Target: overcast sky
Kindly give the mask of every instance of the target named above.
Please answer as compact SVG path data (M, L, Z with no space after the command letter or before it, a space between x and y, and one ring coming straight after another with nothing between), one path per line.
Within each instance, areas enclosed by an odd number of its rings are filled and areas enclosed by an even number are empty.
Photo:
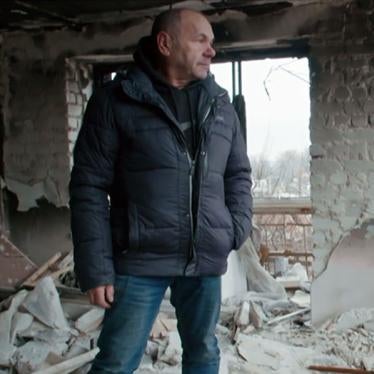
M309 86L309 68L307 59L283 58L242 62L242 70L243 92L246 102L247 128L247 137L248 153L250 157L265 152L269 159L274 159L282 152L288 150L304 151L310 145L309 126L310 109ZM232 94L231 63L214 64L211 69L216 78L217 82Z

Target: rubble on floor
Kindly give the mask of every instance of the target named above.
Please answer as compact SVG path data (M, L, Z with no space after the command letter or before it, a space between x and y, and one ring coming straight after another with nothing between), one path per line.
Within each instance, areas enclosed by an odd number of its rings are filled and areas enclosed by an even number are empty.
M220 374L267 374L272 373L287 374L318 373L307 368L311 366L374 369L374 310L362 309L349 311L325 323L323 327L315 330L310 324L310 299L308 294L300 290L289 297L280 297L281 293L250 292L223 301L220 323L217 327L217 334L221 349L221 365ZM15 371L20 374L37 373L41 374L56 373L87 373L91 361L98 351L96 344L103 316L103 310L88 305L88 301L60 298L52 278L47 276L38 281L33 291L21 290L6 301L1 303L0 322L0 365L1 373L11 373ZM151 333L141 365L136 374L158 373L163 374L179 373L181 369L181 346L174 311L169 302L165 299Z

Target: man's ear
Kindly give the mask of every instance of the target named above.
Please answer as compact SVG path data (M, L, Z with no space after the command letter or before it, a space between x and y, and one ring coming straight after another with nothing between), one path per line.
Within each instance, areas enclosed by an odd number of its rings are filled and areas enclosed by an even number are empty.
M170 36L167 32L162 31L158 33L157 38L157 45L160 53L164 56L170 56L172 45L172 40Z

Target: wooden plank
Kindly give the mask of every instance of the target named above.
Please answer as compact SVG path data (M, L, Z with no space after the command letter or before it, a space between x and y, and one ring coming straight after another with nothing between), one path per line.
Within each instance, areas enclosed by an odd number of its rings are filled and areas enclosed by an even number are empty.
M288 314L283 316L277 317L269 321L268 321L266 325L272 325L276 323L282 322L293 318L299 315L304 314L310 311L311 310L308 306L308 308L304 308Z
M63 253L59 252L58 252L49 259L24 281L21 283L20 287L27 286L34 286L35 283L37 279L43 275L44 273L48 271L49 267L56 263L61 257Z
M254 205L253 210L254 214L311 214L313 210L312 209L312 205L310 199L254 199L253 204Z
M369 374L367 373L373 374L374 372L374 371L368 371L364 369L356 368L347 368L332 366L312 365L307 368L310 370L315 370L315 371L339 373L364 374Z

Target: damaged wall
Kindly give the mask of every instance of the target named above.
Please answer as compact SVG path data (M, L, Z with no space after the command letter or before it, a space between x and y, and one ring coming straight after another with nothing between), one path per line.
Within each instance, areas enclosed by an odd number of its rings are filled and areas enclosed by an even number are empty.
M343 258L337 251L342 243L346 243L354 228L359 228L365 222L374 216L374 55L372 34L374 30L374 2L354 2L345 13L345 20L340 37L329 40L315 40L311 52L310 66L311 76L311 168L311 194L314 211L313 220L314 232L313 236L315 257L314 270L318 277L312 288L312 318L314 323L319 324L328 318L355 307L373 307L373 300L370 282L365 282L361 279L374 279L372 273L373 251L363 251L356 245L350 245ZM369 239L363 237L360 245L365 246ZM353 289L357 289L355 297L349 296Z
M6 87L9 91L9 102L3 109L5 136L3 156L5 165L4 172L6 188L16 195L17 202L11 194L7 202L9 224L11 228L11 238L18 247L27 254L38 265L55 252L72 249L68 206L68 185L72 163L72 151L79 129L83 110L92 91L92 67L68 57L94 53L120 51L129 44L133 45L142 34L148 33L151 23L147 20L142 23L141 29L136 23L127 25L123 30L119 25L112 27L110 31L87 28L84 32L58 31L35 35L22 33L11 33L4 36L4 57L1 61L3 76L8 78Z
M18 210L24 211L37 206L37 199L44 197L57 206L66 205L67 198L66 183L68 179L69 163L67 152L67 129L65 117L66 108L64 90L65 84L64 63L61 59L53 63L42 60L30 60L24 54L14 53L9 58L9 71L10 75L9 86L10 94L8 122L5 131L4 155L5 171L4 175L7 187L16 194L19 200Z
M316 258L314 269L317 275L323 271L332 250L345 233L366 219L374 216L374 155L373 151L374 139L374 58L372 34L374 30L373 3L368 1L365 6L350 5L345 16L345 23L339 38L319 40L313 41L310 61L311 83L311 118L310 127L312 144L311 149L311 193L314 212L313 220L315 253Z
M10 115L6 124L6 138L4 146L5 178L8 189L15 193L19 201L18 210L25 211L38 205L36 200L44 198L58 207L68 206L68 185L71 162L70 156L83 108L92 89L89 84L90 70L82 64L78 64L67 58L74 56L119 51L129 45L133 45L140 36L147 32L150 21L142 21L141 29L136 23L123 28L119 25L113 26L109 31L87 27L83 32L61 31L47 32L42 34L8 33L4 39L4 53L9 62L8 70L10 95L9 108Z

